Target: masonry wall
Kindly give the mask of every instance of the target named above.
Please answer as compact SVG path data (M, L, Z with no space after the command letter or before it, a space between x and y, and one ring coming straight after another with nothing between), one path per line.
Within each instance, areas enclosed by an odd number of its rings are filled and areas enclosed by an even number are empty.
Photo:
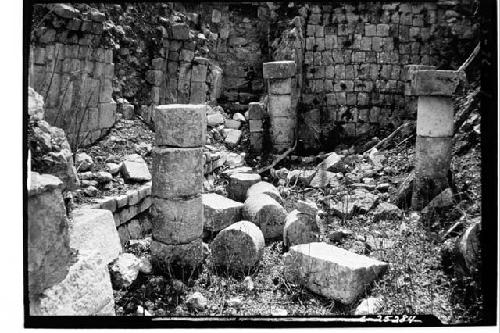
M81 11L73 7L57 4L38 8L38 15L45 15L39 20L35 20L30 48L28 84L44 97L45 103L45 119L52 125L62 128L66 133L69 141L73 148L92 143L105 134L114 123L116 119L116 104L112 97L113 90L112 81L114 75L113 52L102 36L105 15L95 10Z
M303 68L304 76L301 105L306 127L313 129L316 140L312 140L310 131L303 131L302 137L309 146L338 143L339 138L359 136L379 127L396 127L405 119L411 119L416 116L407 112L404 95L404 66L410 64L433 65L443 69L458 68L478 42L477 23L474 17L474 2L465 0L460 2L388 3L334 3L326 5L310 4L298 10L305 19L305 47Z

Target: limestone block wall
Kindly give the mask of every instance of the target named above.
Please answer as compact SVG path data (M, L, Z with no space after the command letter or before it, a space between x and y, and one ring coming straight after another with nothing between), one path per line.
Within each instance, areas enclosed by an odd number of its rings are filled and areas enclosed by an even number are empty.
M112 80L114 75L113 52L102 37L105 15L95 10L81 13L78 9L68 5L56 4L47 6L44 10L48 12L41 21L36 22L41 26L34 27L30 47L29 70L28 82L45 100L45 118L50 124L61 128L66 132L68 140L73 147L89 144L94 142L105 134L114 123L116 119L116 104L112 97L113 89Z
M299 11L305 20L305 47L303 68L304 76L301 106L308 114L308 127L320 129L318 144L327 142L334 133L352 137L361 135L380 126L397 126L407 114L404 94L405 80L404 66L410 64L436 66L443 69L458 68L478 42L478 24L474 12L474 1L463 0L455 2L395 2L391 3L369 2L352 3L306 4Z

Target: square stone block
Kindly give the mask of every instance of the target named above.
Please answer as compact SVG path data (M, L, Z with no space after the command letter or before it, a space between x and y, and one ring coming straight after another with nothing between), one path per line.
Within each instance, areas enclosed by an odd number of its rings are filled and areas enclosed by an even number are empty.
M270 120L271 126L270 130L273 144L278 143L290 142L294 142L295 138L295 134L296 120L295 118L281 117L271 117Z
M291 94L292 78L287 78L289 79L270 79L269 82L269 92L270 94L281 95Z
M155 108L155 142L157 146L190 147L201 147L205 144L206 128L206 105L190 105L172 104L170 105L160 105Z
M463 73L458 73L457 71L449 70L422 70L415 72L411 85L411 94L420 96L424 95L429 96L452 96L455 92L461 80L466 78L462 78Z
M201 193L203 180L203 148L161 148L155 147L153 150L152 176L154 180L152 186L152 195L161 198L168 199L191 196Z

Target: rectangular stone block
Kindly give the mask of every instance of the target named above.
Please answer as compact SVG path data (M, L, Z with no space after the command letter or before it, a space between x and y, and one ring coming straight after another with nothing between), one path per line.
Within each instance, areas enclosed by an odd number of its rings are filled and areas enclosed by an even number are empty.
M449 97L418 96L416 134L420 136L429 137L452 137L454 132L454 111L453 100Z
M377 279L387 271L388 267L387 263L351 252L326 243L314 242L315 243L296 245L291 247L289 252L285 255L285 276L288 280L305 286L312 291L328 298L334 299L346 304L353 303L359 296L363 294L373 281Z
M113 88L111 79L103 79L101 81L99 95L99 102L102 103L109 103L113 101L112 96Z
M277 79L282 78L288 78L294 76L296 71L296 65L294 61L276 61L274 62L268 62L263 64L263 77L266 79L273 78Z
M152 186L152 195L155 197L168 199L198 195L202 191L203 173L203 148L161 148L155 147L152 154L153 159L152 176L154 180Z
M269 95L268 108L268 112L270 116L277 117L281 116L288 117L293 115L293 112L291 108L291 95Z
M203 228L210 231L220 231L228 226L241 220L242 211L244 204L214 193L202 194L204 224Z
M263 133L261 132L252 132L254 133L250 133L250 146L252 151L257 152L261 151L263 147Z
M292 79L290 78L286 79L270 79L269 82L269 92L270 94L281 95L291 94L291 91Z
M203 207L201 194L199 196L187 199L169 199L153 198L153 203L151 213L153 217L152 219L153 235L154 239L165 244L184 244L200 238L203 232Z
M280 116L276 117L270 117L270 128L271 136L273 144L278 143L293 143L295 139L295 134L296 120L295 118L283 117Z
M171 27L172 39L181 40L185 40L189 39L189 26L185 23L174 23Z
M155 124L155 142L157 146L190 147L201 147L205 144L207 123L206 118L206 105L190 105L173 104L169 105L160 105L155 108L154 122Z
M421 96L452 96L455 92L462 78L458 72L451 70L420 70L415 73L411 85L411 94Z
M206 102L207 98L207 92L208 88L205 82L191 82L190 89L189 103L192 104L202 104Z
M438 179L447 179L448 171L449 170L451 161L452 137L434 138L417 136L415 154L415 170L417 178Z
M99 127L102 128L108 128L113 126L115 121L116 121L116 104L117 103L114 102L110 103L100 103L99 106Z
M193 66L192 71L192 81L199 82L204 82L206 81L207 73L207 66L205 65L196 65L198 66Z

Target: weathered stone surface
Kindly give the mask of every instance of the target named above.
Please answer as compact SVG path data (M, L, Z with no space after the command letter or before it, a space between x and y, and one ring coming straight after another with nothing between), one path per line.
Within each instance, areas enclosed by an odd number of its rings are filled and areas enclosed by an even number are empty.
M145 161L141 156L136 154L131 155L126 155L122 164L121 171L123 176L125 180L130 181L151 181L151 174Z
M63 18L70 19L76 16L79 12L78 10L73 7L74 6L58 3L51 5L51 7L52 11L57 15Z
M36 92L33 88L29 87L28 90L28 112L29 116L35 118L33 119L42 120L44 117L44 102L42 96Z
M263 103L259 102L250 102L248 105L248 119L255 120L261 120L263 117L265 112L264 105Z
M411 201L413 190L413 186L415 177L415 173L413 170L403 181L399 186L396 192L392 198L392 202L394 202L398 207L403 208L407 208L411 205Z
M274 117L294 117L293 111L291 105L291 95L269 95L268 108L268 113Z
M206 308L208 304L208 300L199 292L194 292L194 293L186 297L186 303L188 307L188 308L196 310L202 310Z
M481 237L480 239L481 231L481 218L479 217L474 219L472 223L466 230L464 234L460 239L458 245L458 249L465 262L465 266L469 272L473 272L480 268L481 262Z
M238 144L240 140L242 135L242 131L241 130L233 129L227 129L227 134L225 139L224 142L228 147L236 147Z
M314 188L323 188L329 186L332 188L338 187L340 184L339 179L336 173L331 172L323 170L324 169L319 169L314 175L314 176L311 180L309 185Z
M452 96L455 92L462 78L459 72L452 70L420 70L415 72L411 85L411 94L421 96Z
M111 315L115 315L113 292L107 264L98 254L84 251L79 254L77 261L70 268L68 273L63 281L44 291L41 300L39 311L37 314L54 316L65 315L70 316Z
M297 210L302 213L310 216L315 217L319 210L316 204L317 203L312 202L308 200L304 201L305 200L298 200L297 203Z
M251 167L247 166L240 166L242 167L238 167L230 169L224 170L225 171L221 172L221 176L229 178L230 175L238 173L252 173L253 169Z
M249 188L254 184L258 183L261 179L260 175L253 173L234 173L229 176L229 184L227 188L228 195L231 199L242 202L246 199L246 195Z
M309 186L310 183L316 173L316 170L292 170L288 173L287 177L287 181L291 184L299 184L305 186Z
M244 204L214 193L208 193L206 194L202 194L203 210L203 221L204 223L203 228L211 231L219 231L240 220L242 215L242 211Z
M258 194L251 196L246 199L243 211L243 218L256 224L263 232L265 239L273 239L282 237L283 233L283 227L285 223L286 213L285 209L275 200L271 197L265 194Z
M343 155L339 155L333 152L334 153L330 153L326 159L318 165L317 169L320 170L325 170L329 172L342 172L343 170L341 161L343 157Z
M364 190L359 189L355 189L353 195L345 195L340 202L336 202L331 208L334 214L342 218L349 218L356 214L362 214L366 213L370 210L376 205L378 201L378 197Z
M164 244L153 239L151 244L152 264L155 270L170 275L176 272L173 270L176 268L188 269L186 270L194 269L202 263L203 259L202 240L198 239L192 242L186 244L172 245Z
M274 79L270 80L269 88L269 92L270 94L279 95L287 95L291 94L292 82L292 78L287 78L289 79Z
M231 119L226 119L224 123L225 128L232 129L239 129L241 126L241 122L237 120Z
M265 243L263 233L255 224L248 221L240 221L222 230L215 238L211 245L212 257L213 263L217 266L226 267L232 271L239 273L248 273L248 270L255 266L262 256Z
M354 315L358 316L367 315L371 315L378 314L381 309L383 305L383 301L382 297L370 297L363 299L359 305L355 308Z
M454 110L453 101L450 97L419 96L417 104L417 115L416 134L420 136L429 137L449 137L453 136L454 130Z
M295 62L291 61L277 61L273 62L268 62L263 64L263 77L266 79L280 79L289 78L295 75L296 70L296 66Z
M369 287L371 283L385 273L389 264L365 256L359 255L326 243L315 242L315 243L304 244L292 246L289 251L285 256L285 277L291 281L305 286L312 291L328 298L337 300L345 304L351 304Z
M137 279L141 263L141 259L130 253L123 253L115 260L114 260L110 267L110 272L113 285L115 289L125 289L131 286L133 282Z
M396 205L390 203L384 202L380 202L377 206L374 212L373 217L373 222L377 222L383 220L395 220L395 221L399 220L403 217L403 213L402 212Z
M215 127L224 123L224 119L223 115L219 113L214 113L216 114L208 114L206 117L207 121L207 125L211 127Z
M249 188L246 195L247 198L253 195L261 194L265 194L268 195L281 204L283 204L283 200L277 188L273 185L269 183L264 181L260 181Z
M318 225L316 222L315 216L313 216L303 213L298 210L294 210L287 215L284 228L283 237L285 247L287 248L294 245L309 243L318 241L319 239L320 230Z
M164 199L196 195L202 192L203 170L203 153L202 148L161 148L155 147L152 154L153 160L153 170L152 170L154 181L152 187L152 195Z
M152 221L153 229L153 233L155 240L160 241L165 244L176 244L187 243L201 237L203 230L203 206L201 196L188 199L167 199L153 198L153 203L151 212L153 216Z
M175 23L171 26L172 32L172 38L174 39L181 40L185 40L189 39L189 26L185 23Z
M57 178L51 175L40 174L32 172L29 186L27 207L28 221L28 260L27 264L28 274L28 285L30 297L38 295L45 289L63 280L67 272L71 256L67 218L62 193L62 182Z
M168 146L188 148L189 147L201 147L205 144L206 130L207 125L206 118L206 105L190 105L172 104L170 105L160 105L155 108L155 142L157 146Z
M115 224L112 213L104 209L77 209L73 211L73 220L70 231L70 243L71 247L80 251L97 251L97 255L102 258L104 263L107 264L114 260L121 253L122 249L119 236Z

